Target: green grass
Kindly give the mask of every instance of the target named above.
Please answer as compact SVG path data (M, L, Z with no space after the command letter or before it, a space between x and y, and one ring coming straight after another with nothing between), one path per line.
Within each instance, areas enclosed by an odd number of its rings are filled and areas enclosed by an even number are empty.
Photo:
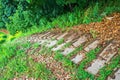
M30 43L21 44L23 43L19 44L21 43L12 44L15 42L10 42L12 43L6 43L1 45L3 46L0 46L0 50L1 48L0 53L0 61L1 65L0 63L0 68L4 67L6 65L8 65L6 64L10 61L8 60L12 60L15 56L16 58L16 55L18 55L22 52L26 51L30 46ZM9 53L9 54L8 55L8 53Z
M1 77L0 75L1 80L7 80L11 79L15 77L19 77L24 75L29 77L33 77L33 78L37 79L39 78L43 80L47 80L50 79L55 80L55 78L52 74L51 71L46 68L45 64L41 63L37 63L35 62L29 57L28 56L28 55L24 52L32 46L36 49L39 46L36 44L31 45L30 43L25 43L27 44L24 44L8 45L8 43L6 47L5 44L2 48L2 50L0 52L0 70L1 74L0 72ZM19 47L22 46L22 48ZM8 53L9 51L9 55Z
M59 45L63 43L64 41L63 37L62 39L58 40L56 45Z

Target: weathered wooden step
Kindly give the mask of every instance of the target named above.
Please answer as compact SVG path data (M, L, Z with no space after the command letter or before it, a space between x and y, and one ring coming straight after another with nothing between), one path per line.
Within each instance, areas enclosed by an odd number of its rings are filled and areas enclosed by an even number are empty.
M51 32L48 32L44 34L39 37L39 39L44 37L50 35Z
M34 42L38 42L43 39L41 38L50 34L50 32L48 32L46 33L42 34L44 33L40 34L33 35L27 39L29 40L27 41Z
M62 47L67 43L63 43L54 48L52 48L52 51L56 51L62 49Z
M71 36L69 35L68 37L68 34L66 38L65 36L65 42L68 43L73 43L74 39L78 38L80 36L76 35L76 32L75 34L71 34ZM63 49L61 53L64 55L67 55L75 50L74 46L72 44L71 46L64 49Z
M75 50L76 49L72 46L71 46L67 48L66 48L61 52L63 55L67 55Z
M45 46L47 47L51 47L57 44L58 41L56 40L54 40L52 41Z
M63 34L64 33L57 33L59 34L55 34L52 38L53 39L55 39Z
M88 41L88 36L90 35L84 35L80 37L77 41L72 44L74 47L78 47L84 43Z
M51 50L56 51L62 49L62 47L66 44L70 42L75 38L78 36L74 36L74 33L72 36L68 36L66 39L66 40L63 44L59 45ZM65 52L68 52L68 53L74 50L72 47L74 46L72 46L70 47L65 49L63 53L64 54L68 54ZM64 37L64 36L68 34L67 32L63 34L63 36L62 34L60 38L57 39L60 39ZM71 51L69 51L69 50L70 50Z
M94 75L96 75L101 68L104 67L105 63L105 60L103 60L99 58L95 60L94 60L90 66L86 69L86 71Z
M114 73L113 77L109 76L107 80L120 80L120 68Z
M73 33L74 32L69 32L64 38L64 40L70 42L74 40L83 34L81 33L83 32L79 31L79 34L75 32Z
M72 61L76 64L80 63L85 57L85 53L81 53L77 54L73 59L70 60Z
M70 42L77 37L76 34L72 34L72 35L66 38L65 39L66 42Z
M69 33L67 32L64 33L58 37L57 36L57 40L59 40L63 38L65 37L63 36L65 36Z
M57 42L59 41L56 40L52 41L45 46L50 47L51 47L57 44ZM69 42L73 40L71 39L75 39L73 38L70 36L71 37L67 37L70 38L65 42ZM59 40L62 39L63 36L59 38Z
M89 52L89 51L94 49L98 47L99 43L100 43L99 40L96 40L90 44L86 47L83 49L87 52Z
M53 36L55 36L55 34L52 34L52 33L48 35L42 37L42 39L52 39Z
M99 56L106 60L106 63L111 60L112 57L117 54L118 50L117 51L118 46L116 44L110 43L100 54Z
M71 61L72 61L76 64L80 63L84 58L86 53L87 54L90 50L93 50L98 47L99 41L100 40L96 40L94 41L86 47L85 46L84 50L80 51L79 54L76 55ZM84 55L84 56L83 57L83 55Z
M49 43L51 40L43 39L44 40L40 40L37 42L41 45Z

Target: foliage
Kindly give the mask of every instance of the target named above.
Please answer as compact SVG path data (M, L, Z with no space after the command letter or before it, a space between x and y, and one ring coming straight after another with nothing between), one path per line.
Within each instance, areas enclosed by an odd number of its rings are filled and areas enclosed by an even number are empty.
M62 39L61 39L57 41L57 45L59 45L63 43L64 41L63 37Z
M0 27L6 26L8 30L9 30L11 34L15 34L17 30L18 31L26 32L30 30L32 30L30 29L37 31L34 29L43 29L44 31L44 28L49 29L55 27L65 28L66 27L70 27L78 24L87 23L99 21L101 21L102 17L103 17L110 13L115 11L119 11L120 10L119 7L118 2L119 4L119 0L116 0L113 7L113 4L112 6L113 1L108 1L102 0L104 1L95 0L97 1L91 0L93 1L85 0L48 0L36 0L38 1L32 0L24 0L18 1L20 0L15 0L11 2L10 0L1 0L1 5L0 10L2 10L0 13L2 20L0 23L1 26ZM102 11L100 10L103 9ZM108 4L105 4L106 3ZM7 5L8 4L10 5ZM0 20L1 21L1 18Z
M81 47L76 48L73 52L70 53L65 57L69 58L80 51L83 50L83 45L79 46Z
M16 38L20 37L22 33L21 32L17 32L17 33L13 35L7 34L0 32L0 45L6 42L12 41Z
M4 23L1 16L3 15L3 11L1 1L0 2L0 28L3 28L5 24Z
M96 38L98 33L96 31L91 29L90 31L90 35L91 34L93 38Z
M34 21L32 21L31 17L33 16L30 16L28 11L24 11L23 14L19 12L22 10L17 10L13 17L11 16L10 18L9 16L10 22L6 24L7 28L11 33L12 34L14 34L18 31L23 31L23 32L27 31L27 29L34 25ZM31 21L30 22L30 20L31 20Z

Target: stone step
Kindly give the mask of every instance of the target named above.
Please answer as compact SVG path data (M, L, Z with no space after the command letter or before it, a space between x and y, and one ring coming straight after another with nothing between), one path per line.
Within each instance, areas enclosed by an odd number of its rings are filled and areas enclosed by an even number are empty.
M51 34L53 33L50 34L46 36L42 37L42 39L52 39L53 36L55 36L55 34Z
M57 36L57 40L63 39L68 33L69 32L64 32L63 34L58 37Z
M99 56L103 58L104 60L105 58L106 63L111 60L112 57L117 54L118 50L117 51L118 46L116 44L110 43L100 54Z
M120 80L120 68L118 69L117 70L112 76L113 77L109 76L107 80Z
M93 60L92 64L86 69L86 71L94 75L96 75L99 71L101 68L105 66L105 60L99 58L94 60Z
M75 50L76 49L72 46L69 47L64 49L61 53L62 54L66 56L67 55Z
M44 37L50 34L50 32L46 32L48 33L44 33L33 35L27 39L29 40L28 41L35 43L33 42L38 42L43 39L41 38Z
M88 35L84 35L80 37L77 41L72 44L74 47L78 47L84 43L88 41Z
M49 43L50 41L51 43L51 40L43 39L44 40L40 40L37 42L41 45L44 45Z
M45 46L48 47L50 47L48 48L55 46L56 45L58 41L56 40L54 40L52 41Z
M85 53L81 53L77 54L73 59L70 60L72 61L76 64L79 64L85 57Z
M69 36L65 38L66 40L63 44L59 45L51 50L56 51L62 49L64 45L70 42L76 38L76 37L78 37L73 34L72 36ZM68 53L74 50L72 47L72 46L68 48L67 47L64 51L63 49L63 54L68 54L65 52L68 52ZM69 34L67 32L62 35L61 36L59 39L60 39L64 38L62 37ZM71 51L69 51L69 50L70 50Z
M73 34L68 37L66 38L65 39L66 42L71 42L72 40L76 38L76 34Z
M41 39L46 36L50 35L51 32L48 32L44 34L39 37L39 39Z
M88 52L98 47L98 46L100 42L99 40L95 40L95 41L91 43L86 47L83 49L87 52Z
M52 38L53 39L55 39L64 33L59 33L55 34Z

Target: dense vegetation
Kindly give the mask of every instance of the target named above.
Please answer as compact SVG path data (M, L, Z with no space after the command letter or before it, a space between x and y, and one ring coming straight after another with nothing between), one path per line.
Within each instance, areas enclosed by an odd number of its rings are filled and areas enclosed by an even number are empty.
M89 23L95 21L100 21L103 16L105 16L110 13L116 11L120 11L119 5L120 1L118 0L111 1L109 0L102 0L104 1L98 0L90 0L92 1L86 0L49 0L36 0L38 1L32 0L1 0L0 3L0 28L7 28L10 32L11 34L15 34L17 30L18 31L26 32L31 29L33 30L36 29L48 28L57 27L63 27L72 26L78 24L85 23Z

